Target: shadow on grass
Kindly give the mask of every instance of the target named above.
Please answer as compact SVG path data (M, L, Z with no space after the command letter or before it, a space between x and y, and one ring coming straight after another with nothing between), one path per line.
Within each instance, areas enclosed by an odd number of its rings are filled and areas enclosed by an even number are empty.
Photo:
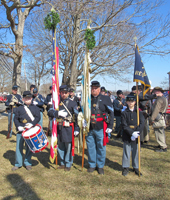
M116 146L122 148L123 148L123 143L121 138L117 139L119 138L115 138L117 137L112 135L111 139L110 139L108 144L106 145Z
M8 181L9 181L12 186L16 191L16 195L9 195L3 198L3 200L10 200L16 198L14 199L18 199L22 198L24 200L32 199L36 200L40 200L40 199L35 192L29 185L28 183L24 182L24 180L17 174L10 174L6 176L7 180Z
M15 164L15 151L11 150L9 150L3 154L3 156L4 158L9 160L12 166L13 165Z
M9 160L11 164L11 165L15 165L15 151L11 150L9 150L3 154L3 156L4 158ZM32 166L34 166L38 165L39 162L37 160L33 160L32 158ZM24 155L23 156L24 158Z
M36 157L41 164L46 168L50 169L50 167L51 167L55 168L50 164L49 158L50 154L50 150L47 146L47 148L41 152L37 153L35 153L34 152L33 157Z
M78 170L81 171L81 170L77 168L74 164L74 163L80 166L82 166L82 153L81 151L79 155L75 154L73 160L73 167ZM86 168L87 170L88 166L88 161L85 157L84 160L84 168ZM89 154L87 153L87 149L85 149L85 155Z
M5 140L8 133L8 131L6 130L4 130L0 132L0 134L5 136ZM12 136L15 137L17 135L13 132L12 131ZM10 139L9 137L8 141Z
M109 160L106 156L105 166L107 166L117 171L122 171L122 165L119 164L119 163Z

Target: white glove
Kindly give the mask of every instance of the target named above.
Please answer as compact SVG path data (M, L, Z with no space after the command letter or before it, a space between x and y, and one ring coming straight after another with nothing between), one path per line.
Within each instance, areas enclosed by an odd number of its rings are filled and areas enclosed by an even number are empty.
M20 126L18 128L19 133L20 132L24 131L24 127Z
M52 98L50 102L48 102L48 105L52 105Z
M111 133L112 131L112 129L108 128L107 128L105 132L107 133Z
M76 136L80 133L78 131L74 131L74 136Z
M83 121L83 128L87 127L87 123L85 119Z
M18 103L18 99L13 98L12 101L12 102L17 103Z
M136 139L132 134L131 139L133 141L137 140Z
M62 109L64 110L61 110L58 112L58 116L65 117L66 117L68 113L63 111L66 109Z
M34 124L28 123L25 125L25 128L30 129L33 125Z
M13 106L14 104L14 102L10 102L9 105Z
M34 102L33 100L33 104L36 105L39 103L35 101Z
M132 134L133 137L138 138L139 134L137 134L141 132L137 131L134 131Z

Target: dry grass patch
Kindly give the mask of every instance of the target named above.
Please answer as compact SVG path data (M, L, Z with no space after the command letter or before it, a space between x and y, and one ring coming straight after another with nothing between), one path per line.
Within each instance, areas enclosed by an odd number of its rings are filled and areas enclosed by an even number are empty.
M33 167L31 171L27 171L24 167L14 172L11 171L15 161L15 156L16 138L14 133L11 139L6 140L7 128L7 117L3 117L0 121L0 134L1 146L0 153L1 157L0 180L1 187L0 188L0 199L7 200L15 199L16 200L31 200L60 199L64 200L89 199L118 199L127 200L133 199L160 200L158 199L166 200L170 200L170 180L169 182L170 174L170 156L169 151L166 153L155 153L154 148L157 144L152 130L151 128L150 143L142 147L141 152L141 171L144 175L140 178L131 171L127 177L121 176L122 166L121 168L123 148L122 141L115 139L115 133L107 146L105 171L105 175L103 176L98 175L97 171L91 174L86 172L88 166L87 161L87 149L85 152L85 166L83 172L81 170L81 155L77 156L77 149L75 150L76 154L74 158L74 163L70 172L66 172L63 170L56 170L56 165L49 162L49 157L50 145L41 153L34 154L32 158L33 162ZM170 131L166 129L167 141L168 146L170 146L170 136L169 138ZM48 118L44 118L44 129L47 130ZM15 129L12 130L15 134Z

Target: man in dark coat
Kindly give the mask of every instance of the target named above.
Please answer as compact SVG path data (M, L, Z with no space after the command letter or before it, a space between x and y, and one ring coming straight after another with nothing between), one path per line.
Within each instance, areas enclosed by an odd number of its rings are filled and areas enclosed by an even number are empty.
M30 91L25 91L23 94L23 98L24 106L23 104L19 107L16 110L14 121L17 131L18 131L16 137L17 137L15 160L15 165L12 169L12 171L14 171L22 167L23 163L23 150L24 138L22 137L22 133L26 127L27 128L29 129L34 126L39 122L40 118L40 112L39 108L31 103L32 99L32 93L31 95ZM32 153L29 149L29 148L26 143L26 152L24 162L24 164L27 170L31 170L32 169L31 166L32 164L31 159ZM30 111L31 113L31 114L29 113Z
M75 95L74 90L75 89L71 88L69 90L69 97L71 100L76 102L78 107L78 110L81 111L80 101L78 97L76 96Z
M77 136L79 133L79 128L77 124L78 108L76 102L69 99L69 90L68 86L64 85L63 85L61 86L60 87L60 98L59 111L55 111L52 107L48 112L48 116L52 118L57 118L58 123L57 127L58 143L58 152L60 161L60 165L57 169L63 169L66 171L70 171L73 161L72 150L73 152L73 144L74 136ZM73 120L74 122L74 127L73 126ZM73 127L74 131L73 133Z
M44 103L44 99L42 95L38 93L38 89L36 88L34 88L33 91L33 96L32 103L38 107L39 107L40 111L40 119L39 123L43 129L43 118L44 106L43 108Z
M106 91L105 87L103 85L100 89L100 93L103 95L105 95Z
M114 116L116 119L116 123L115 132L118 133L117 135L117 139L118 138L122 136L122 131L120 130L121 126L121 114L123 107L125 104L125 99L123 98L123 94L122 90L118 90L117 93L117 97L114 101L113 104L114 112Z
M22 99L21 95L17 94L17 92L18 86L16 85L15 84L12 88L12 94L8 95L7 97L7 101L5 102L5 106L7 106L7 109L6 109L8 113L8 133L10 128L10 124L11 114L12 108L13 106L13 110L12 121L11 126L10 137L12 137L12 134L13 122L16 110L23 102L22 103Z
M97 81L92 81L91 86L91 115L90 130L87 136L86 135L86 139L88 154L88 163L89 165L88 172L92 172L97 168L99 174L104 174L104 170L103 168L105 164L106 152L106 145L108 138L107 139L107 134L111 134L113 125L114 118L113 107L109 96L105 96L101 94L100 93L100 83Z
M46 106L47 113L49 109L53 107L52 98L52 86L49 87L50 91L50 92L47 96L44 102L44 103L47 107ZM51 131L52 129L52 120L53 119L49 118L50 128Z

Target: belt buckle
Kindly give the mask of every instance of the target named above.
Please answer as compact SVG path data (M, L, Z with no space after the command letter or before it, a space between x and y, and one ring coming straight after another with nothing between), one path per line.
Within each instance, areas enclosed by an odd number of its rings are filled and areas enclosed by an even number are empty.
M136 127L132 125L128 126L133 129L134 128Z

